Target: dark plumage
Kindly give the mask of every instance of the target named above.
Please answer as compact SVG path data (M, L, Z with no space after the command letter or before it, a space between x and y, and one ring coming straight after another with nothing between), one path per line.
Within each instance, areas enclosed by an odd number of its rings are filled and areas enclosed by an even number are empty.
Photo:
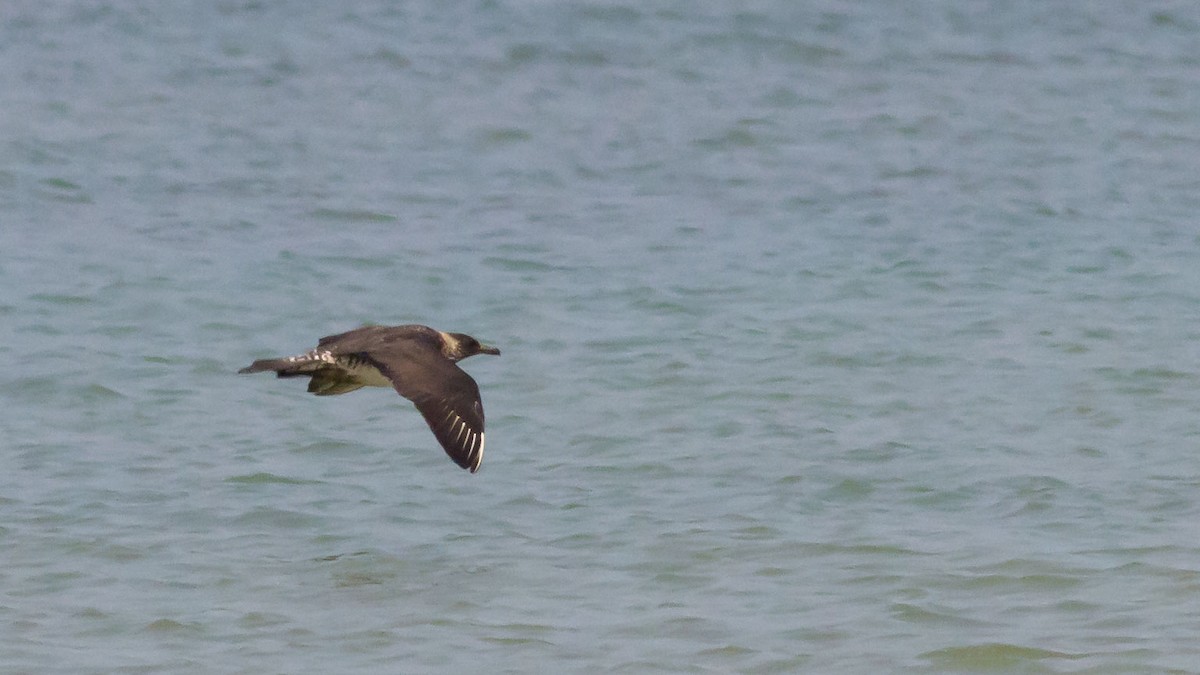
M500 355L499 349L482 344L468 334L443 332L422 325L368 326L320 339L317 347L301 355L283 358L258 360L238 373L273 371L281 378L306 376L311 378L307 391L319 395L338 395L367 386L393 387L398 393L413 402L450 458L473 473L477 471L483 458L484 442L484 414L477 383L456 365L457 361L479 353Z

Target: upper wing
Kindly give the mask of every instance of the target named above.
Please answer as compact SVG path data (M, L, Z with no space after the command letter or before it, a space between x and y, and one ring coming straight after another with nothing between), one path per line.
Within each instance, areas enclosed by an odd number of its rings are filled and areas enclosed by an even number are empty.
M364 355L390 380L398 393L413 402L450 458L460 466L473 473L477 471L482 461L484 448L484 413L477 384L469 375L434 351L410 345L391 345Z
M440 349L440 337L438 332L426 326L414 324L398 326L390 326L368 325L342 333L323 337L318 342L318 349L323 349L342 354L349 353L369 352L388 349L399 343L411 341L425 344L436 350Z

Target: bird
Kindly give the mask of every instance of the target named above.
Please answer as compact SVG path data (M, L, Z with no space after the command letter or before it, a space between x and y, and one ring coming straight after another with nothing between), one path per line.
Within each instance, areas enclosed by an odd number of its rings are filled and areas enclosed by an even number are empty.
M485 440L483 407L477 383L457 365L458 361L476 354L501 355L498 348L480 343L475 337L461 333L440 331L424 325L411 324L395 326L370 325L321 338L315 348L296 356L256 360L238 373L275 372L278 378L310 377L307 391L319 396L341 395L368 386L391 387L414 404L451 460L474 475L482 463Z

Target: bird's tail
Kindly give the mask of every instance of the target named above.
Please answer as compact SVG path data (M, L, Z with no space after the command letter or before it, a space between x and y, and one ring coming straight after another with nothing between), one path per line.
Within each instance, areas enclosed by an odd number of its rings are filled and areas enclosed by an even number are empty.
M317 358L314 354L309 353L291 357L256 360L250 365L239 370L240 374L272 371L281 378L311 375L318 370L327 365L326 361Z
M256 360L250 365L238 371L240 373L250 373L272 371L280 378L287 378L309 376L311 380L307 390L311 393L321 396L337 395L354 391L365 386L363 382L335 366L330 365L328 352L322 353L315 351L292 357Z

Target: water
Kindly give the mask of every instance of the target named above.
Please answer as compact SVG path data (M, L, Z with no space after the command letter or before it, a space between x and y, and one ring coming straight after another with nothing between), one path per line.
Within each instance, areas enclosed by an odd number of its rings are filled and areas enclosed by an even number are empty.
M0 471L0 670L17 673L144 672L1200 672L1198 315L1200 311L1200 14L1189 4L761 2L721 3L219 3L140 7L91 3L6 3L0 10L0 350L4 363ZM317 399L296 382L233 374L252 359L308 349L318 337L366 323L420 322L473 334L505 352L464 362L483 390L490 440L481 473L472 477L447 461L412 406L383 389Z

